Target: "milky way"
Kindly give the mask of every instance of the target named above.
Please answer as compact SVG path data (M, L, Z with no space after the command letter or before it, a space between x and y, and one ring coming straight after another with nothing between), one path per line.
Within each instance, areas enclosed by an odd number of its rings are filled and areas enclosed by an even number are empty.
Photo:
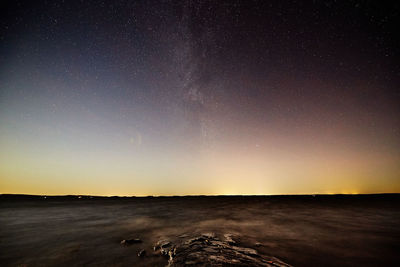
M398 4L383 4L361 1L181 1L56 1L47 2L11 1L2 8L0 41L0 191L6 193L127 195L349 193L396 192L400 191L399 85L399 45L396 35L400 9Z

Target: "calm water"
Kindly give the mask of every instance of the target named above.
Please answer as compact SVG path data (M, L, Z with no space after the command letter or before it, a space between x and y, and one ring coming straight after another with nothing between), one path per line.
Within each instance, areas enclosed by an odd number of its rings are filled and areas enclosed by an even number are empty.
M256 242L262 243L262 247L255 247L262 253L275 256L288 263L297 266L368 266L397 265L400 258L400 197L396 195L364 197L318 197L209 197L163 198L99 199L14 199L0 198L0 266L7 266L100 266L165 266L167 261L163 258L150 255L143 259L137 257L137 252L144 247L151 255L152 244L162 237L175 241L181 240L178 236L184 234L192 235L207 232L213 232L217 234L232 233L240 236L242 246L253 247ZM121 246L120 241L129 237L140 238L145 242L127 247Z

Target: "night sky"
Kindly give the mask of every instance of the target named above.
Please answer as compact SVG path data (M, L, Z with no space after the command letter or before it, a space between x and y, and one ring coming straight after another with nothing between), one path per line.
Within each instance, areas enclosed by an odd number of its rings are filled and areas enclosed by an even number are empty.
M383 192L400 192L400 79L398 31L400 4L383 4L377 1L73 1L3 1L1 5L0 32L0 193L125 195L250 194L376 193Z

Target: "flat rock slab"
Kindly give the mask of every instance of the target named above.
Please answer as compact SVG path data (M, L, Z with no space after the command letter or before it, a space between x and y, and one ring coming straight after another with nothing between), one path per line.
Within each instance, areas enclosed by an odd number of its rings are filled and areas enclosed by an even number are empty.
M170 244L167 249L166 247L160 249L161 254L169 257L168 265L169 267L190 266L268 266L278 266L285 267L291 266L274 257L260 254L258 251L252 248L241 247L238 243L233 240L233 235L226 234L222 240L213 234L209 233L194 237L186 241L179 244Z

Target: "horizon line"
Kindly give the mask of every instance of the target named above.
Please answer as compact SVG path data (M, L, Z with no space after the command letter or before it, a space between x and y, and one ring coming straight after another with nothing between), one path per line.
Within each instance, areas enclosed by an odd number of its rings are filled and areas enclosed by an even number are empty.
M284 196L357 196L380 195L396 195L400 194L400 192L383 192L379 193L327 193L305 194L252 194L199 194L177 195L101 195L79 194L62 194L58 195L46 194L35 194L13 193L1 193L0 196L21 196L44 197L86 197L109 198L115 197L126 198L135 198L164 197L261 197Z

